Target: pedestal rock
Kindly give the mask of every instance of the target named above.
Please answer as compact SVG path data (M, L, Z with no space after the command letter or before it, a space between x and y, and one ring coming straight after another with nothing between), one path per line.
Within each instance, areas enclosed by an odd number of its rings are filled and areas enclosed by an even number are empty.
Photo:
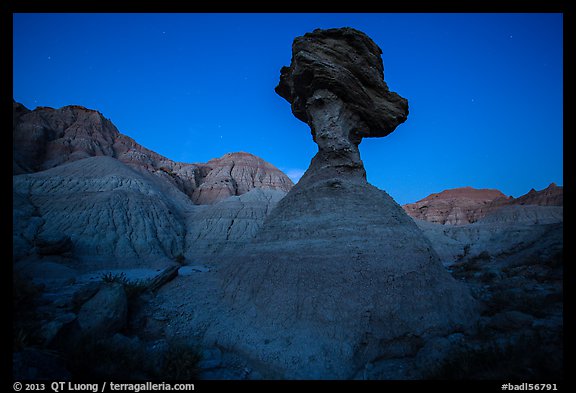
M239 351L258 364L263 377L299 379L351 378L374 360L413 357L428 339L466 329L476 318L476 304L466 288L451 277L416 224L387 193L367 183L358 147L363 138L385 136L407 119L408 101L389 90L384 80L380 48L365 34L350 28L316 30L294 40L291 65L281 69L281 80L275 91L289 101L295 116L310 125L318 151L305 174L269 215L253 241L220 266L219 273L223 284L221 310L211 314L204 340Z

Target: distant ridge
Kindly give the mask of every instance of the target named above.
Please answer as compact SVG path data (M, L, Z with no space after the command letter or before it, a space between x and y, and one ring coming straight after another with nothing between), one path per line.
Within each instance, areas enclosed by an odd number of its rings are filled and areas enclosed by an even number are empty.
M508 197L498 190L494 189L478 189L471 187L464 187L445 190L439 193L432 194L414 203L406 204L402 206L409 215L414 218L440 224L460 225L473 223L504 206L517 205L563 206L563 188L552 182L546 189L539 191L532 189L526 194L518 198Z
M50 107L40 106L31 111L23 105L13 101L13 175L38 172L71 162L94 156L106 156L114 158L127 165L142 172L153 174L171 183L187 195L197 204L212 204L231 196L238 196L257 188L288 192L293 185L290 179L273 165L251 154L243 152L230 153L205 163L183 163L173 161L138 144L131 138L119 132L112 122L97 111L78 105L71 105L56 109Z

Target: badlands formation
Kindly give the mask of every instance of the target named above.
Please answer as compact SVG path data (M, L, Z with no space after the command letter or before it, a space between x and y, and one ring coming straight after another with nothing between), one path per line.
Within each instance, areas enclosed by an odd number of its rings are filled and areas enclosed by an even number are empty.
M562 378L562 306L563 205L562 188L555 185L513 199L496 190L453 189L401 207L386 193L368 183L358 147L365 138L387 136L408 118L408 103L385 84L380 49L366 34L350 28L316 30L294 40L290 65L282 68L276 92L290 103L294 117L308 124L319 150L296 186L276 167L248 153L231 153L204 163L178 163L147 149L121 133L101 113L79 106L29 109L13 103L13 161L14 379L65 379L86 377L100 379L415 379L440 378L544 380Z
M380 48L366 35L354 29L345 28L314 31L294 40L291 66L282 68L277 92L291 103L294 115L309 124L318 152L303 177L276 206L268 216L252 241L217 268L222 292L215 291L211 298L218 298L215 315L194 314L189 324L206 328L203 337L205 345L216 345L245 354L265 378L314 379L352 378L366 370L375 361L414 357L427 342L463 331L472 325L477 315L477 307L467 288L452 278L444 268L429 242L412 220L386 193L367 183L358 147L363 138L385 136L406 120L408 109L407 101L389 90L384 81ZM384 378L400 378L410 374L393 361L380 376ZM379 108L369 112L364 108Z
M34 256L37 242L56 242L69 238L74 246L75 255L84 259L81 268L114 261L117 266L130 266L136 264L164 263L180 255L190 254L198 256L218 250L222 241L249 239L261 223L266 213L294 185L286 175L270 164L248 153L231 153L205 163L189 164L175 162L145 148L119 132L113 124L96 111L77 106L70 106L57 109L42 107L30 111L15 102L13 108L14 131L13 182L14 254L17 259Z

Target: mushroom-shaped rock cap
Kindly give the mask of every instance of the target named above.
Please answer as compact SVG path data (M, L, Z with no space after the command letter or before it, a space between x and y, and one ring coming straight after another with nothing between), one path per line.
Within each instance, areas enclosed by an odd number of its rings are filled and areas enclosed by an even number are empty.
M408 112L408 101L390 90L384 81L382 56L382 51L367 35L353 28L345 27L322 30L318 29L295 39L292 46L292 57L290 67L282 67L280 82L274 91L291 103L293 114L302 121L311 124L311 120L307 108L309 100L317 90L327 90L333 93L344 102L348 110L359 117L360 123L355 131L359 137L380 137L388 135L400 124L406 120Z

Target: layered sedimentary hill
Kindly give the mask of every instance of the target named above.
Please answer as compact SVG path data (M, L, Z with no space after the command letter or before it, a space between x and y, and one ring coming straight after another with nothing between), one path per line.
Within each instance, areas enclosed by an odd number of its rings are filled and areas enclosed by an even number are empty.
M507 199L505 195L499 191L494 189L476 189L471 187L455 188L438 193L432 194L425 198L414 203L404 205L403 208L409 215L415 218L435 223L459 225L460 224L466 224L474 222L496 208L500 204L505 203Z
M293 185L292 181L274 166L255 156L248 153L231 153L208 162L191 164L175 162L140 145L129 137L120 133L110 120L97 111L76 105L59 108L39 107L31 111L19 103L13 102L13 175L31 173L52 168L65 163L95 156L106 156L115 158L121 162L141 172L149 173L171 183L188 196L197 204L212 204L228 197L241 195L255 188L262 188L287 192Z
M414 203L403 205L404 210L412 217L417 219L440 224L460 225L473 223L505 206L520 205L563 206L563 189L552 182L546 189L539 191L532 190L519 198L507 197L497 189L477 189L470 187L455 188L432 194L421 200Z
M197 188L192 192L192 200L198 204L211 204L225 199L231 196L240 196L254 189L267 190L275 190L287 193L293 185L292 181L282 172L272 165L250 153L229 153L220 158L212 159L200 167L207 173Z
M230 245L237 245L250 239L259 227L268 213L292 186L291 180L274 166L249 153L230 153L206 163L187 164L175 162L145 148L119 132L113 124L98 112L79 106L69 106L58 109L40 107L32 111L14 101L13 108L13 218L13 248L16 259L45 255L66 255L83 260L78 266L126 266L132 264L150 266L159 261L174 258L181 255L198 258L220 252Z

